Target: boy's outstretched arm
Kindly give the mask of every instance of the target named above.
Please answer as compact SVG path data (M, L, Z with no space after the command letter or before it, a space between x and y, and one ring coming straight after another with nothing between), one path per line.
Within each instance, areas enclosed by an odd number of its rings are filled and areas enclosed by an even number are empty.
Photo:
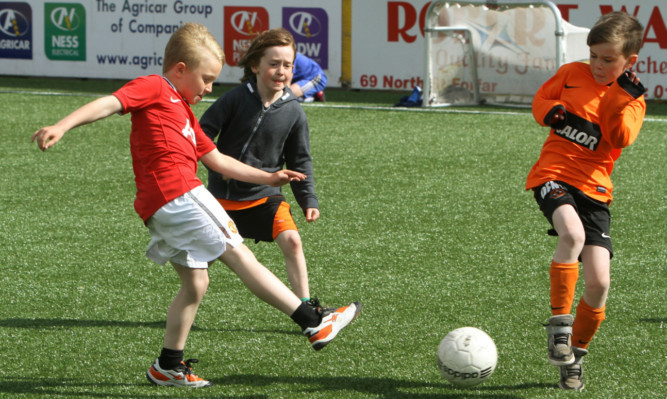
M119 100L113 95L109 95L104 97L97 99L77 109L54 125L41 128L34 133L31 139L31 142L37 141L39 147L43 152L58 142L66 132L76 127L86 124L105 118L115 113L122 111L122 106Z
M302 173L285 169L270 173L266 172L243 163L233 158L223 154L216 148L202 156L200 160L209 168L217 172L226 177L245 182L270 185L275 187L283 185L293 181L300 181L306 179L306 175Z

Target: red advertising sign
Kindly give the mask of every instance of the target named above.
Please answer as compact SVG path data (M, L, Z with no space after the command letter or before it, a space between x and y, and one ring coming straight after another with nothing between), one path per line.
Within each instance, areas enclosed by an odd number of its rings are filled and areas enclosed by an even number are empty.
M269 29L269 15L266 9L262 7L248 7L226 6L224 9L224 41L223 45L225 53L226 63L230 66L236 66L243 55L249 46L253 38L259 33Z

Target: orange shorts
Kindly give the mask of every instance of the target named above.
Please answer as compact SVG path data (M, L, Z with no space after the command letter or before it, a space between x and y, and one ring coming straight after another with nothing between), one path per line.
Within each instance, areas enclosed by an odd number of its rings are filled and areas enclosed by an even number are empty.
M298 230L291 214L291 208L282 195L278 195L257 200L245 201L233 201L222 199L217 199L228 214L234 221L241 235L246 238L255 239L256 242L263 241L272 242L281 232L289 230Z

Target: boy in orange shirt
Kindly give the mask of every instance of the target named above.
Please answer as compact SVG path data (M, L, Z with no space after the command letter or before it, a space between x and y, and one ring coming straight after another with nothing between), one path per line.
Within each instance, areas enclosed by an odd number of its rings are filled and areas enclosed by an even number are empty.
M644 88L630 68L636 63L642 42L643 26L634 18L623 12L612 12L601 17L589 32L587 43L590 48L590 64L576 62L564 65L536 93L532 105L533 116L540 125L552 127L550 133L543 147L539 158L528 175L526 189L532 189L540 209L553 227L549 234L559 236L550 269L550 298L552 315L546 325L548 340L548 360L552 364L560 367L560 387L564 389L583 390L582 357L588 353L587 347L605 318L605 305L610 283L610 260L613 255L610 234L610 215L608 207L612 200L612 185L610 177L615 161L620 156L622 149L634 142L640 130L645 114ZM576 318L570 314L579 273L579 260L582 264L585 289L576 309Z

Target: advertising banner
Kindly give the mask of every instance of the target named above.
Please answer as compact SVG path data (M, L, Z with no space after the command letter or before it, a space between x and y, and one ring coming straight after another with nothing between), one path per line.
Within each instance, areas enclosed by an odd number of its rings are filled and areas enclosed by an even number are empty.
M31 60L33 57L33 17L32 10L29 4L16 2L0 2L0 58L13 59L22 59Z
M238 83L243 73L236 65L255 34L270 28L283 27L294 35L298 51L319 61L335 86L341 74L341 3L327 0L310 0L305 7L300 0L261 1L203 0L96 0L60 1L31 0L27 1L0 1L0 75L130 79L143 75L161 73L164 48L171 34L184 22L197 22L206 25L224 48L226 61L217 82Z
M354 89L411 90L416 86L424 86L425 60L424 23L429 0L271 0L40 0L0 1L0 75L131 79L137 76L160 72L164 47L172 32L185 22L198 22L206 25L223 45L227 61L217 81L223 83L237 83L243 73L236 66L244 49L255 34L263 30L281 26L291 31L297 41L297 50L317 60L327 73L329 87L340 87L342 78ZM603 14L615 10L623 10L637 17L645 27L644 42L635 70L648 90L647 99L667 99L667 3L663 0L555 0L563 19L576 26L588 28ZM342 8L350 4L350 32L343 32ZM350 48L343 48L343 37L349 38Z
M423 79L425 68L424 31L426 12L430 4L429 0L352 0L352 66L351 87L362 89L389 89L410 90L415 86L423 87ZM624 11L636 17L645 26L644 41L635 70L648 91L646 95L647 99L667 99L667 29L664 24L667 19L667 2L663 0L603 0L599 1L579 0L553 1L558 8L564 20L576 26L590 28L601 15L613 11Z

